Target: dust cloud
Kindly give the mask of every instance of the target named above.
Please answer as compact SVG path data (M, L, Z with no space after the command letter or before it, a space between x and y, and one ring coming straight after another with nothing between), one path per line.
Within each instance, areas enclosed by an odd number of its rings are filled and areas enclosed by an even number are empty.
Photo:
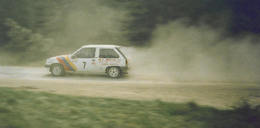
M139 74L152 75L173 80L188 81L198 80L203 81L259 81L260 72L258 56L260 55L259 47L260 49L259 43L253 44L251 40L257 37L242 37L238 39L230 37L230 38L223 37L224 30L220 28L217 29L203 24L195 26L189 26L185 24L185 20L179 20L163 25L158 25L156 30L153 32L151 42L146 44L153 44L148 47L136 48L129 48L128 51L129 61L132 74ZM106 44L131 45L124 35L124 21L129 21L128 12L122 10L118 11L118 10L107 6L103 6L100 2L89 0L81 1L83 0L75 2L65 8L67 12L66 16L62 16L64 19L64 28L59 32L55 32L51 34L57 43L55 45L62 48L54 51L61 51L67 53L72 51L83 45L90 44Z
M159 77L157 78L169 79L177 81L208 81L231 82L254 82L259 81L260 71L259 67L260 63L258 57L260 53L259 49L260 47L259 43L255 44L251 41L256 37L241 37L240 39L228 38L223 37L224 30L212 28L204 25L198 26L188 26L181 20L173 22L166 25L157 26L157 28L153 33L152 45L148 48L130 48L126 51L130 61L131 73L134 74L144 74Z
M62 24L63 28L58 30L51 33L50 36L56 40L56 46L58 46L62 49L57 49L55 50L62 51L65 53L70 52L77 49L83 45L92 44L112 44L110 43L119 44L126 44L127 41L123 38L123 32L121 31L122 21L126 19L126 11L119 11L110 7L101 4L102 1L98 0L99 1L87 0L81 0L73 2L66 7L62 8L64 13L66 10L66 14L57 14L56 17L61 17L65 20Z
M158 25L156 30L153 32L151 41L146 44L153 44L148 47L130 48L127 51L131 70L130 73L135 74L144 74L179 81L248 81L259 81L260 71L260 63L258 59L260 45L252 43L252 40L257 37L249 37L251 36L237 38L229 37L223 37L224 29L220 28L213 28L203 24L195 26L189 26L185 24L185 20L177 20L164 25ZM68 7L64 8L67 12L65 16L61 16L64 18L64 28L59 32L55 31L49 35L56 40L56 48L62 48L60 49L52 50L67 53L72 51L83 45L90 44L108 44L129 45L133 44L126 39L125 34L123 30L125 21L132 20L128 16L128 11L118 10L107 6L103 6L99 1L86 0L82 1L73 2Z
M185 24L185 20L176 20L166 24L157 26L152 35L150 42L146 43L151 45L147 46L130 48L126 49L127 55L129 59L130 69L130 74L144 74L172 80L181 81L259 81L260 71L260 63L258 58L260 54L260 43L251 43L256 37L251 36L237 38L229 37L224 37L225 30L213 28L203 24L194 26L189 26ZM92 44L115 44L125 46L130 46L135 43L129 41L126 37L127 31L125 26L133 17L129 16L129 10L117 9L101 4L103 1L83 0L77 1L69 1L70 3L65 4L54 10L55 14L49 19L45 27L44 32L38 31L43 35L42 39L51 39L53 43L47 47L47 51L41 52L39 57L42 53L46 55L40 59L42 65L48 52L48 57L58 55L71 53L83 45ZM2 47L0 58L5 61L7 66L9 63L16 64L16 60L12 59L14 55L9 55ZM19 56L23 55L18 62L22 61L29 62L23 57L26 52L14 53ZM15 34L15 37L25 37L22 30L19 30L20 35ZM26 38L22 40L15 41L15 44L26 42ZM37 56L33 53L28 55ZM13 48L11 52L16 51Z

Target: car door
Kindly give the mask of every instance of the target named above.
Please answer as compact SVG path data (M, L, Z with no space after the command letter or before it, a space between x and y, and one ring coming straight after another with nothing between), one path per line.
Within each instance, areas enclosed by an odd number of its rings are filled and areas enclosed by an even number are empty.
M105 69L109 66L119 66L120 61L119 57L120 57L118 53L114 50L116 49L110 48L100 48L99 51L98 62L97 64L99 68L99 70L104 71L105 71Z
M79 72L90 72L95 71L97 67L96 64L96 48L82 48L76 52L73 56L72 62L76 65L78 73Z

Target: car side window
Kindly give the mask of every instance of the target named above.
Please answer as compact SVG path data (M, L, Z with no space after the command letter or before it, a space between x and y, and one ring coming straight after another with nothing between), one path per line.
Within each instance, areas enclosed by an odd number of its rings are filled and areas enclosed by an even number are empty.
M99 58L119 58L119 55L112 49L100 49L100 53Z
M95 54L96 48L84 48L82 49L76 54L77 58L94 58L95 56Z

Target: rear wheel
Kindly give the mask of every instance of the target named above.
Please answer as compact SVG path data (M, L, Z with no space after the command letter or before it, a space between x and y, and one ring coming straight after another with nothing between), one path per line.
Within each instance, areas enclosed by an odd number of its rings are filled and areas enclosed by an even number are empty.
M50 70L53 76L61 76L65 74L65 72L63 66L59 64L54 64L52 65Z
M112 78L116 78L120 77L121 73L120 69L117 67L110 67L107 71L107 75Z

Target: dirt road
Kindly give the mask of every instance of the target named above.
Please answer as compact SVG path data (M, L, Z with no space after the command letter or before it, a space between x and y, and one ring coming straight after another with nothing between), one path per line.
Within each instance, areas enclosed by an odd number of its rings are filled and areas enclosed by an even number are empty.
M230 82L178 82L167 79L163 79L163 76L157 76L137 74L128 75L120 79L112 79L108 78L104 75L69 74L64 77L52 77L45 68L17 67L0 67L0 87L10 87L34 91L41 91L59 94L73 95L80 96L101 97L116 98L134 100L159 100L171 102L185 102L194 101L199 104L212 106L220 108L229 108L239 103L244 98L254 105L260 104L260 83L246 83L238 82L240 83Z

